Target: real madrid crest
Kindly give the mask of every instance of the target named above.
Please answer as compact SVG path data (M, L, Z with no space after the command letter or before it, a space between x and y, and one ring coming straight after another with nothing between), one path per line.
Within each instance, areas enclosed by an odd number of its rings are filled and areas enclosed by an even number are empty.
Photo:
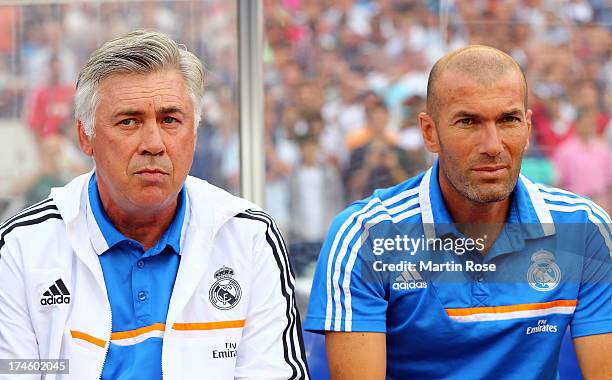
M529 268L527 274L527 278L529 283L532 288L538 291L549 291L557 287L561 278L561 270L554 260L554 256L552 253L545 250L539 250L533 254L531 258L532 264Z
M209 292L209 298L212 304L217 308L223 310L227 310L236 306L241 298L241 289L239 283L231 277L234 275L234 269L224 266L214 273L214 277L218 280L213 283Z

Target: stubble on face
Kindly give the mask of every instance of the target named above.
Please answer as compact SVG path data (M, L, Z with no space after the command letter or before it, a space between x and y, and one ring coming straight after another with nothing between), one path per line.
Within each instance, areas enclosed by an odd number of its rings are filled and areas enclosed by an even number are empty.
M442 140L438 135L441 151L439 156L441 172L456 192L472 202L480 204L485 204L499 202L507 199L515 188L520 172L520 168L513 165L510 157L506 154L488 159L469 160L465 164L457 157L447 154ZM471 167L483 165L501 165L509 165L509 175L505 179L500 182L479 182L471 178L468 171L467 174L462 167ZM521 153L518 162L522 161L523 154Z

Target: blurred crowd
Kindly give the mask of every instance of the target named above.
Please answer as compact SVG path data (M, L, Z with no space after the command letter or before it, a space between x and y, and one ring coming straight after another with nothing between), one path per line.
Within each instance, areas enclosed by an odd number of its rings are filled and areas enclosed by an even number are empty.
M589 196L610 211L612 182L610 113L612 109L612 5L604 0L264 0L264 110L266 165L266 206L289 238L292 249L307 260L316 255L332 217L348 203L369 195L374 189L399 183L428 167L435 158L424 150L416 117L425 107L427 75L433 63L448 51L471 43L495 46L513 56L524 69L530 87L529 103L534 112L531 145L522 171L535 180ZM239 189L239 163L237 49L237 11L235 2L223 0L95 2L0 7L0 134L3 120L19 119L33 137L40 162L37 169L16 181L11 193L26 194L28 204L43 195L44 190L90 168L91 163L75 147L72 99L77 72L94 48L113 36L138 28L154 28L170 35L201 57L207 66L206 101L192 173L236 193ZM4 159L0 165L10 165L15 158Z

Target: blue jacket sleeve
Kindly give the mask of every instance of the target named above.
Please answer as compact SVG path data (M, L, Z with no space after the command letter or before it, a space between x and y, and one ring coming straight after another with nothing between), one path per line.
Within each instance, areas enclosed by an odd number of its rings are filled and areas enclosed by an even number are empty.
M316 332L333 331L341 331L386 332L386 318L387 302L384 283L371 275L367 269L368 261L367 247L362 246L364 228L376 216L362 212L362 204L356 202L336 217L329 231L319 257L311 291L305 329Z

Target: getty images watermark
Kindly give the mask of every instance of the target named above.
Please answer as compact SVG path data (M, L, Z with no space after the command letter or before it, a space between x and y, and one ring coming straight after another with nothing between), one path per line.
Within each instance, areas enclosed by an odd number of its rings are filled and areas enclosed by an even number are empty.
M389 286L393 290L414 291L434 285L438 287L453 287L459 285L469 285L471 290L485 294L500 284L509 284L515 291L544 293L554 291L566 286L579 287L584 283L609 283L611 279L610 243L607 237L610 230L610 224L578 223L547 224L535 223L475 224L436 224L379 222L367 224L358 241L345 238L345 244L349 249L347 264L343 266L345 274L352 270L356 270L362 281L377 285ZM535 327L531 330L539 332L547 327Z
M491 263L482 263L477 261L467 260L460 262L451 261L439 262L424 259L416 260L400 260L396 262L386 262L382 259L391 256L396 257L400 254L414 256L418 253L422 254L438 252L452 252L460 257L466 253L476 253L480 255L486 247L486 235L480 238L443 237L439 238L427 238L423 235L416 238L405 235L397 235L393 237L375 238L371 240L373 255L381 259L372 261L372 269L377 272L424 272L439 272L446 271L457 272L464 271L471 272L496 271L496 265Z

